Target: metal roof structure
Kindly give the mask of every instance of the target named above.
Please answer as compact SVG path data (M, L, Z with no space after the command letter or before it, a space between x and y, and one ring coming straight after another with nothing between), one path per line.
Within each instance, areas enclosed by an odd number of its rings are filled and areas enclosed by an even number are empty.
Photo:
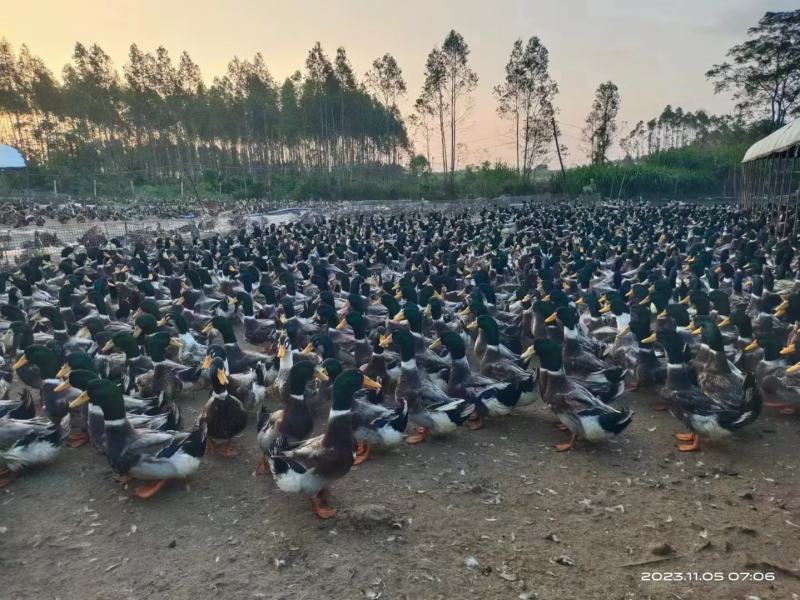
M785 151L799 144L800 144L800 119L796 119L769 135L755 143L748 149L742 161L744 163Z

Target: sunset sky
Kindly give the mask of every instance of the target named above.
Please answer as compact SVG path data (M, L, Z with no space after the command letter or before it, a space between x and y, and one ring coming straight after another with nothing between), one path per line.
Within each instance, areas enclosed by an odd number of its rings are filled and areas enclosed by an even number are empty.
M409 88L400 108L405 115L420 91L426 54L453 28L462 33L471 49L471 63L480 79L471 110L458 134L465 147L459 159L460 165L498 159L511 160L513 153L508 124L497 118L491 90L500 81L513 40L538 35L550 51L552 75L560 87L557 103L570 165L585 162L585 149L579 133L598 83L611 79L619 86L622 102L620 117L623 133L639 120L655 117L667 103L689 110L704 109L716 113L728 111L732 105L725 96L715 96L703 73L714 63L723 60L727 48L745 38L746 32L766 11L795 9L796 1L777 0L567 0L544 2L537 0L457 0L386 2L380 0L298 1L240 0L217 1L207 0L32 0L3 4L0 31L16 49L24 42L56 72L68 61L74 42L97 43L112 56L120 72L132 41L148 51L163 44L175 60L184 48L201 67L206 81L223 72L231 56L250 57L260 50L274 77L280 80L303 66L307 52L318 39L332 58L338 45L345 47L357 73L362 76L374 58L388 51L398 59Z

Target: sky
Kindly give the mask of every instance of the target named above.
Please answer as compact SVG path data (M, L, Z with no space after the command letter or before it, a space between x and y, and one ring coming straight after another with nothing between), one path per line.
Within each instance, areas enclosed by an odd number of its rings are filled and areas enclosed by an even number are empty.
M514 148L509 124L496 115L492 88L501 81L513 40L537 35L550 51L551 74L561 89L556 100L568 165L586 163L586 149L580 131L598 85L610 79L618 85L621 97L620 132L625 134L638 120L656 117L666 104L715 113L729 112L733 105L728 97L714 94L712 84L703 77L707 69L724 59L727 49L746 38L746 30L768 11L795 9L796 0L455 0L386 2L382 0L280 0L30 0L3 3L0 33L17 49L24 42L56 72L68 61L75 41L100 44L121 71L131 42L151 51L163 44L175 61L185 49L200 66L206 81L223 72L233 55L245 58L261 52L273 76L279 81L301 68L312 45L319 40L332 59L338 46L344 46L357 74L366 73L373 59L388 52L395 56L407 81L408 95L399 102L402 113L407 115L422 86L425 57L453 28L461 33L471 49L470 62L480 79L469 109L459 128L460 165L499 160L513 162ZM424 152L424 142L417 139L416 150ZM435 166L437 153L432 148L432 160Z

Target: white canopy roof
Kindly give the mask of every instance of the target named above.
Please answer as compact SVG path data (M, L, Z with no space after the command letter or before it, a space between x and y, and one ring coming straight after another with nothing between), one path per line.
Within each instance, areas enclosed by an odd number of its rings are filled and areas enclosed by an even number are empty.
M796 119L776 131L752 145L747 151L742 162L747 162L776 153L782 152L800 143L800 119Z
M5 168L24 168L26 165L25 161L21 153L16 149L10 146L0 144L0 169Z

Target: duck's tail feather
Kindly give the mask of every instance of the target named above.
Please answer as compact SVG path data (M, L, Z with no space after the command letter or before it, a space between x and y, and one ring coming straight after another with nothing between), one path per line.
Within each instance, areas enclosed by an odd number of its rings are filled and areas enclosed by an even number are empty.
M604 430L617 434L623 431L631 422L634 412L627 408L619 408L621 409L605 412L599 416L599 421Z

